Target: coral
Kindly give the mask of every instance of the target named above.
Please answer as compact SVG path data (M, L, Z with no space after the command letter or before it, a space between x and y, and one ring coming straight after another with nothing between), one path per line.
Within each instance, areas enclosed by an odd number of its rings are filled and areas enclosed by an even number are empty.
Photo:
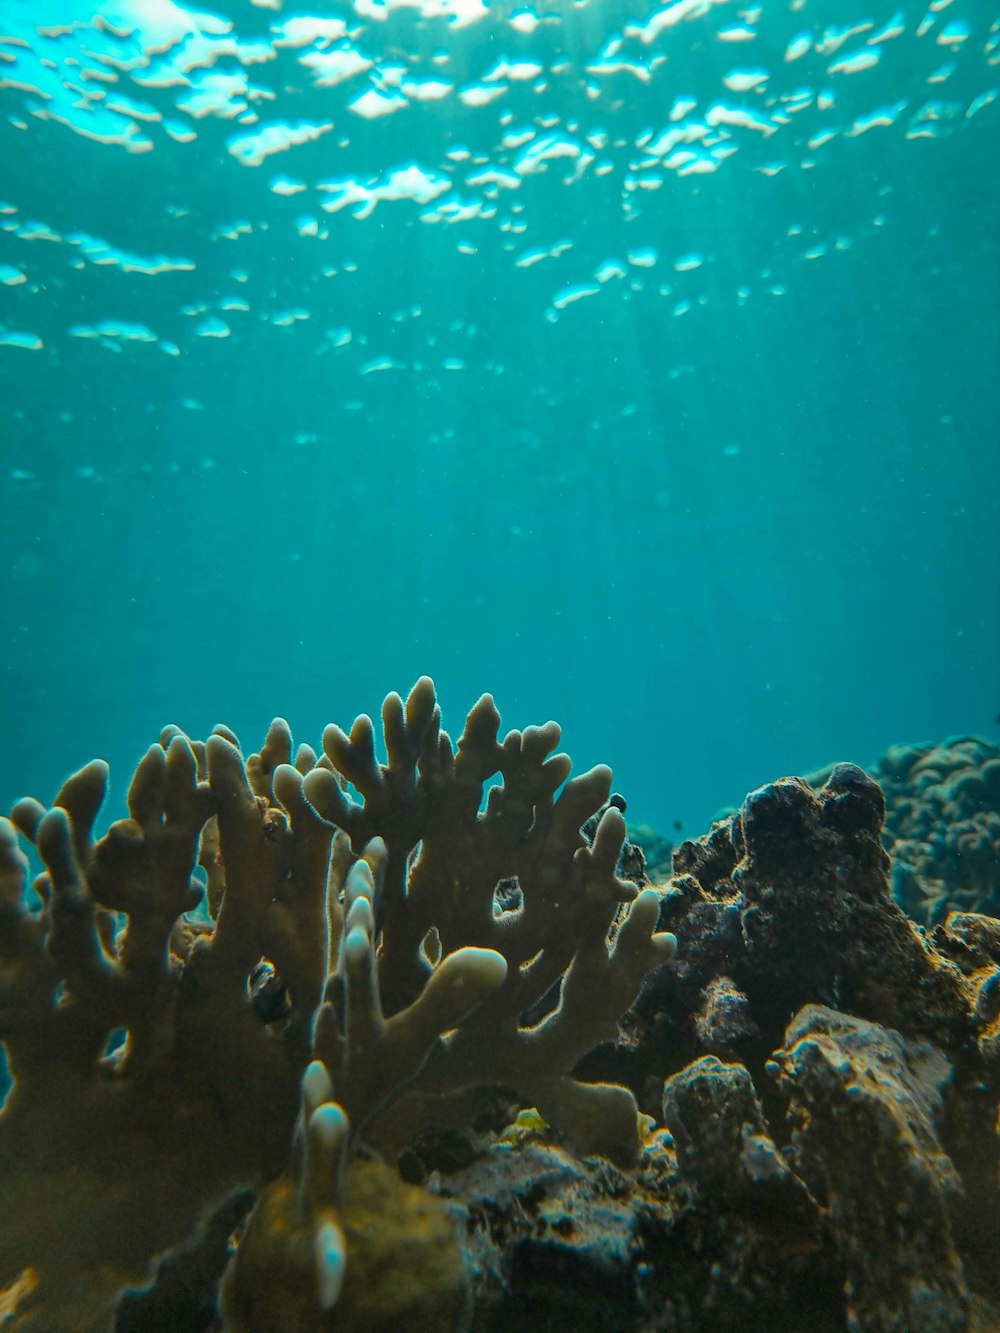
M105 1327L118 1290L148 1281L151 1263L237 1190L264 1190L226 1287L234 1319L263 1274L305 1275L301 1325L323 1320L343 1288L337 1326L380 1327L356 1275L406 1242L407 1224L383 1232L360 1223L390 1169L365 1157L364 1143L391 1155L432 1126L467 1122L497 1083L533 1105L578 1150L632 1160L640 1144L635 1097L623 1086L581 1079L573 1068L593 1043L610 1037L646 973L672 953L673 937L655 932L660 900L615 874L626 831L620 810L608 807L588 840L580 830L608 800L611 772L601 767L572 780L554 723L498 738L499 716L487 695L472 710L456 749L442 730L432 684L424 677L405 701L391 694L382 709L387 764L375 761L373 724L362 716L348 733L328 727L320 758L306 746L293 757L289 728L277 720L260 752L243 761L232 733L221 727L202 745L168 728L139 764L128 793L129 817L94 838L108 773L96 761L68 780L50 808L22 800L0 827L0 1029L14 1082L0 1118L1 1287L19 1290L18 1327L80 1333ZM442 1258L432 1290L449 1287L447 1228L433 1205L399 1197ZM344 1177L319 1212L305 1199L316 1165L344 1153ZM15 829L32 841L45 867L31 909ZM310 1105L318 1068L333 1090ZM197 863L206 873L206 893L192 876ZM522 1017L541 1004L542 1018L525 1025ZM426 1296L417 1281L410 1308ZM383 1318L406 1322L396 1306Z
M324 752L363 797L363 806L350 801L330 771L317 768L305 779L304 790L313 806L363 851L376 836L384 847L373 878L347 888L344 949L316 1022L315 1051L331 1071L339 1100L360 1131L378 1144L445 1121L451 1110L465 1120L475 1087L500 1082L514 1088L568 1134L577 1150L633 1156L638 1146L635 1099L623 1088L580 1083L568 1071L597 1040L615 1036L617 1018L635 996L646 972L671 954L675 941L666 933L654 937L659 897L617 877L615 871L624 840L625 822L616 807L607 808L589 845L580 829L607 800L611 771L601 767L568 782L568 757L552 754L560 734L553 723L498 738L499 716L488 695L472 709L455 751L441 729L429 680L417 685L406 704L390 695L382 714L389 765L376 764L371 722L360 718L349 736L332 726L323 735ZM558 1005L540 1023L525 1027L520 1018L559 983ZM517 899L509 906L497 902L497 885L516 879ZM479 814L485 782L497 773L503 781L489 790L485 811ZM474 1012L457 1028L458 1013L481 999ZM390 1108L386 1097L405 1088L405 1096ZM449 1030L447 1043L433 1040Z
M893 894L913 919L929 925L942 922L950 909L993 914L1000 912L1000 748L976 737L955 736L935 745L893 747L872 769L885 791L887 803L886 844L893 858Z
M325 867L333 831L288 790L291 818L278 845L266 841L234 747L216 736L206 746L209 783L200 782L193 748L176 736L146 753L128 790L129 816L96 842L92 832L108 775L101 764L91 764L66 782L49 812L24 801L12 812L48 869L35 886L42 910L28 911L23 896L25 864L10 823L2 826L3 915L0 936L0 1028L14 1082L0 1118L0 1208L9 1222L0 1232L0 1282L34 1266L40 1277L21 1314L21 1327L49 1330L103 1328L118 1289L145 1280L151 1258L183 1238L203 1212L240 1186L259 1184L281 1170L297 1106L299 1079L309 1052L309 1004L318 1005L325 971ZM191 881L201 827L215 809L231 882L240 873L239 890L228 894L216 922L190 917L198 898ZM300 999L284 1034L272 1034L248 1005L247 974L264 952L281 961ZM291 868L312 861L315 873L295 879L295 913L286 910ZM106 1049L122 1031L126 1039L108 1056Z

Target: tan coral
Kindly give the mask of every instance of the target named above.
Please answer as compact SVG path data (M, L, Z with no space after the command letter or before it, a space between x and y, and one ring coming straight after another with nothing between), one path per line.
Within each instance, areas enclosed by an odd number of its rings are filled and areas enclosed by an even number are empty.
M390 694L382 711L388 765L376 763L372 722L360 717L349 734L327 727L323 744L330 762L364 797L363 807L352 803L330 772L316 769L303 780L306 794L320 812L349 835L358 851L377 834L387 848L366 926L370 957L358 943L355 961L337 968L317 1022L316 1045L354 1122L375 1141L398 1148L402 1135L441 1124L450 1116L444 1095L457 1099L458 1118L468 1115L468 1093L478 1085L503 1082L567 1134L576 1151L632 1159L640 1144L635 1100L624 1087L578 1083L569 1071L594 1043L615 1036L617 1018L634 998L645 974L675 948L672 935L655 935L659 899L615 875L626 827L618 809L608 808L589 846L580 827L607 802L612 775L603 765L567 782L569 757L554 753L560 730L553 722L498 738L499 716L488 694L473 707L455 751L441 727L430 680L422 678L406 702ZM387 1037L396 1021L416 1022L422 1006L452 988L474 987L479 1006L443 1040L429 1044L434 1024L420 1024L421 1040L382 1046L383 1011L401 1010L383 1029ZM363 1021L370 1033L360 1047L365 1066L381 1071L374 1087L358 1096L359 1074L344 1034ZM507 911L495 900L498 882L516 878L522 904ZM541 1022L525 1025L521 1017L558 985L560 993ZM507 964L502 975L481 953L497 952ZM393 1088L406 1104L385 1115ZM486 781L499 773L503 783L490 788L481 814ZM427 941L445 956L435 967Z
M6 820L0 849L4 898L0 927L0 1029L15 1082L0 1118L0 1211L8 1222L0 1230L0 1283L33 1264L40 1274L36 1289L24 1303L20 1326L53 1332L105 1328L108 1308L121 1285L145 1281L151 1258L182 1238L205 1210L237 1186L268 1180L283 1166L297 1105L297 1083L308 1056L308 1029L325 971L325 955L316 962L312 996L276 904L288 862L305 860L332 832L301 802L280 846L229 878L224 915L209 934L193 932L185 958L171 952L177 922L198 900L191 883L201 825L215 807L227 860L240 868L240 842L261 837L255 801L241 790L242 762L227 741L210 742L210 786L197 781L195 754L182 738L172 738L166 751L154 747L140 763L128 793L130 815L94 842L93 827L107 774L93 764L67 782L50 811L24 801L13 811L22 831L32 837L48 872L36 885L45 905L38 916L26 910L23 895L25 861ZM257 1018L248 1002L246 957L265 952L284 958L309 1007L278 1039ZM305 879L300 877L296 921L305 936L324 924L325 864L315 857L312 913ZM128 1033L112 1061L103 1056L112 1032Z
M672 937L655 934L657 899L616 877L624 826L617 810L605 812L590 846L580 829L606 801L611 775L602 768L565 783L570 761L553 753L559 732L552 723L497 739L499 717L487 696L472 710L456 752L440 728L433 687L425 677L405 701L390 695L382 712L388 764L376 764L371 723L326 731L324 756L292 748L287 724L275 722L260 753L243 761L232 733L221 727L202 745L169 728L138 766L128 793L129 816L96 840L94 827L108 779L105 765L94 762L67 781L50 809L22 800L0 827L0 1031L15 1082L0 1118L0 1290L31 1271L38 1284L18 1303L19 1328L55 1333L106 1328L116 1291L148 1280L151 1259L185 1236L204 1213L237 1187L261 1188L287 1170L303 1072L315 1052L327 1063L356 1133L392 1151L431 1124L468 1114L483 1087L501 1083L534 1105L580 1149L630 1158L638 1142L635 1101L626 1089L574 1080L572 1065L592 1045L610 1034L648 969L672 950ZM29 911L15 827L34 844L47 870L36 885L43 909ZM264 970L284 992L280 1015L257 1003L250 982ZM360 1165L370 1154L351 1152L346 1170L362 1195L386 1168ZM209 874L208 911L195 910L201 891L191 874L199 861ZM348 1274L368 1263L347 1225ZM496 883L517 877L519 904L500 903ZM362 806L347 800L345 782L362 792ZM479 814L485 782L501 775Z

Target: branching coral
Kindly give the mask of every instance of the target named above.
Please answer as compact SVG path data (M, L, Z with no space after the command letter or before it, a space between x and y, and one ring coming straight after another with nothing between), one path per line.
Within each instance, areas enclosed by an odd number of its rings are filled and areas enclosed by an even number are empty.
M347 1271L366 1262L352 1234L352 1200L369 1199L375 1171L359 1140L390 1155L431 1125L464 1121L489 1085L502 1085L537 1107L577 1150L630 1158L638 1144L636 1102L624 1087L579 1082L571 1071L582 1053L609 1035L649 969L671 953L674 937L654 933L659 901L615 874L626 827L618 809L607 808L590 843L580 829L608 800L611 773L600 767L571 781L555 723L498 737L499 717L488 695L473 708L456 748L442 730L432 684L424 677L405 701L391 694L382 709L387 764L377 763L371 720L359 717L349 734L328 727L321 758L304 746L293 759L290 730L276 721L259 753L243 761L232 734L220 727L203 746L169 728L140 762L128 793L129 816L95 840L95 823L107 786L106 766L94 762L68 780L48 810L33 800L20 801L0 830L0 1030L15 1083L0 1118L0 1289L22 1283L21 1327L49 1331L103 1329L119 1288L147 1280L151 1259L184 1237L203 1213L239 1186L266 1187L226 1299L239 1311L242 1284L306 1252L313 1281L300 1327L321 1327ZM347 1153L344 1179L319 1211L303 1202L317 1162L338 1160ZM34 886L42 907L32 912L25 898L26 864L15 829L33 842L46 870ZM306 1091L294 1162L288 1160L306 1066ZM207 873L206 905L192 871L199 862ZM441 1221L428 1206L427 1227L440 1241Z

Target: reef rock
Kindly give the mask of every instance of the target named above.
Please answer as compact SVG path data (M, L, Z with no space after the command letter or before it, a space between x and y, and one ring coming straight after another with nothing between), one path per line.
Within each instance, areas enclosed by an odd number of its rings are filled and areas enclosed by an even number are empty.
M706 837L682 844L674 856L675 876L662 891L660 924L679 939L676 957L653 972L635 1006L633 1023L626 1030L638 1062L658 1071L704 1053L720 1053L756 1065L781 1043L788 1019L806 1003L820 1002L946 1046L967 1044L972 1035L961 971L938 952L891 898L889 883L890 861L880 842L885 806L879 786L857 766L837 765L819 793L800 779L781 779L750 794L738 814L715 825Z
M943 1090L953 1074L948 1060L931 1044L909 1041L899 1033L818 1005L807 1005L789 1025L784 1049L777 1054L779 1088L788 1097L795 1165L823 1203L846 1273L846 1313L850 1326L860 1329L937 1333L967 1328L968 1294L951 1227L951 1213L963 1194L960 1176L942 1146L937 1127L943 1111Z
M778 1333L795 1333L805 1326L832 1332L844 1326L837 1264L821 1227L819 1210L780 1158L766 1132L740 1140L746 1161L732 1182L725 1181L730 1159L711 1170L707 1152L693 1171L690 1155L679 1162L670 1133L661 1129L649 1135L638 1163L626 1171L600 1159L581 1160L538 1138L514 1148L493 1147L463 1171L431 1180L431 1186L465 1209L465 1249L474 1299L470 1325L475 1333L533 1333L538 1329L612 1330L616 1333L692 1333L765 1327ZM692 1072L687 1087L700 1083L702 1094L725 1101L734 1084L741 1088L735 1102L745 1102L746 1071L732 1079L713 1070ZM712 1123L695 1116L694 1134L713 1138ZM727 1126L733 1127L741 1112L735 1103ZM677 1084L669 1096L686 1097Z

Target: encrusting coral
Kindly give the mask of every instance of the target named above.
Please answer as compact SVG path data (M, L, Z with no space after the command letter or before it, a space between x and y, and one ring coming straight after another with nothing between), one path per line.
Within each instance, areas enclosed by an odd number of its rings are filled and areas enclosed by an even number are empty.
M574 1150L629 1161L640 1146L636 1101L627 1088L573 1077L578 1058L615 1030L649 970L672 954L674 938L656 930L660 899L615 873L626 832L622 814L609 805L589 841L580 830L608 802L611 772L602 766L571 780L555 723L498 736L500 718L488 695L473 707L456 748L442 730L432 682L422 677L406 700L389 695L382 716L387 763L376 761L373 724L362 716L348 733L328 727L320 757L304 746L294 756L288 725L275 721L260 753L243 760L232 734L221 727L202 745L169 728L140 761L128 792L128 815L97 839L94 825L107 788L107 766L95 761L67 780L50 809L24 799L0 825L0 1031L14 1083L0 1116L0 1289L17 1292L18 1329L81 1333L108 1327L119 1290L148 1282L152 1262L239 1188L262 1191L225 1283L224 1308L232 1329L272 1327L263 1302L284 1291L280 1328L302 1329L337 1328L448 1327L465 1296L446 1203L403 1183L385 1161L430 1128L469 1122L491 1086L505 1086L559 1130ZM18 833L30 840L45 868L31 909ZM374 1264L392 1281L365 1281ZM202 864L207 891L191 875Z
M995 915L1000 907L1000 747L975 736L953 736L936 745L893 746L872 770L887 797L886 844L893 858L893 896L913 919L928 925L940 924L953 909Z

